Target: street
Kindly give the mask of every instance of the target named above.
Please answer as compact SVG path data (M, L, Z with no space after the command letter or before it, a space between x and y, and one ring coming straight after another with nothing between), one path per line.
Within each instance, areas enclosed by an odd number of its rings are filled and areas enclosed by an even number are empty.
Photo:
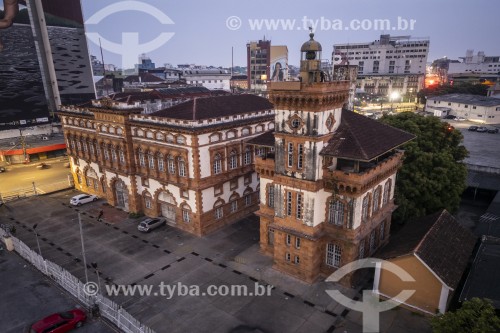
M39 169L36 167L39 163L28 165L16 165L7 167L7 171L0 174L0 194L8 192L13 192L28 188L33 188L33 181L37 187L43 188L45 186L61 183L67 184L70 171L65 165L68 161L64 159L55 159L44 162L49 166L44 169Z

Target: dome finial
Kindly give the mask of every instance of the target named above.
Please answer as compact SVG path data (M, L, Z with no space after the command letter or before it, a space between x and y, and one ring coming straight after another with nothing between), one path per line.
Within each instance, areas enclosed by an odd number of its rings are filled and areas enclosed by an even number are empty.
M310 40L313 40L314 35L312 26L309 26L309 30L310 32L309 37L310 35Z

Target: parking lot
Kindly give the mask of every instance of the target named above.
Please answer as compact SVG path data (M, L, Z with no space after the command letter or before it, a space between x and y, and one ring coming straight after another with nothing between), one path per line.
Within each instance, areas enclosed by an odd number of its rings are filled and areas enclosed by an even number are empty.
M155 287L161 284L195 286L203 290L210 286L245 286L252 291L256 285L274 285L271 295L259 296L195 296L177 295L169 299L158 294L146 296L139 295L110 297L139 320L159 333L166 332L361 332L361 314L344 308L325 293L326 289L339 289L349 297L359 297L359 291L324 282L309 285L284 275L273 269L271 259L259 253L259 226L257 217L245 219L204 238L197 238L167 225L147 234L137 231L138 220L129 218L126 213L109 206L104 206L101 200L78 207L69 206L69 199L78 192L72 190L54 194L15 201L0 210L0 224L14 224L17 236L35 250L37 246L32 226L37 223L42 256L62 266L84 282L85 276L77 214L81 212L89 280L97 282L97 277L90 263L97 263L103 285L150 285ZM430 332L428 320L402 309L382 313L382 332ZM104 212L104 222L97 222L97 215L101 208Z
M0 332L5 333L27 333L30 324L54 313L70 310L81 306L74 299L60 289L51 281L33 267L28 264L20 257L14 253L5 252L0 254L0 284L2 288L2 295L0 305ZM84 326L79 329L77 333L108 333L117 332L112 328L99 319L88 318Z

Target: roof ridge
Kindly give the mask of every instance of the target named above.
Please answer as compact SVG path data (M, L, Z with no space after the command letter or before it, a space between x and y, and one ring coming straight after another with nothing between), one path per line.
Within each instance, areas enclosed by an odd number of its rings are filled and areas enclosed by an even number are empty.
M436 225L440 220L444 213L447 212L446 209L442 209L441 212L438 217L435 221L423 236L422 238L413 251L415 253L417 253L425 241L427 237L434 228Z

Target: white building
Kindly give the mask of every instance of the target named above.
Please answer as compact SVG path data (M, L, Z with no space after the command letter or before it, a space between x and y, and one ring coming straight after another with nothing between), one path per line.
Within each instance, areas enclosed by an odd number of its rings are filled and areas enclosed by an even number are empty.
M197 85L205 87L211 90L223 90L230 91L230 83L231 75L229 71L222 69L188 69L183 71L183 78L185 79L187 84L193 85Z
M500 73L500 56L485 56L484 51L479 51L476 56L473 54L474 50L466 50L466 56L461 58L464 62L456 63L449 63L448 75L459 74L496 74Z
M429 39L415 38L408 36L399 36L381 35L379 40L362 43L335 44L332 59L333 65L358 65L357 87L363 92L387 96L395 92L402 96L407 95L416 98L416 92L423 88L426 70L426 65L430 43Z
M426 105L426 111L436 113L436 110L439 110L443 108L450 108L449 114L465 118L471 121L487 124L495 124L500 123L500 99L485 96L462 94L448 94L442 96L428 97Z

